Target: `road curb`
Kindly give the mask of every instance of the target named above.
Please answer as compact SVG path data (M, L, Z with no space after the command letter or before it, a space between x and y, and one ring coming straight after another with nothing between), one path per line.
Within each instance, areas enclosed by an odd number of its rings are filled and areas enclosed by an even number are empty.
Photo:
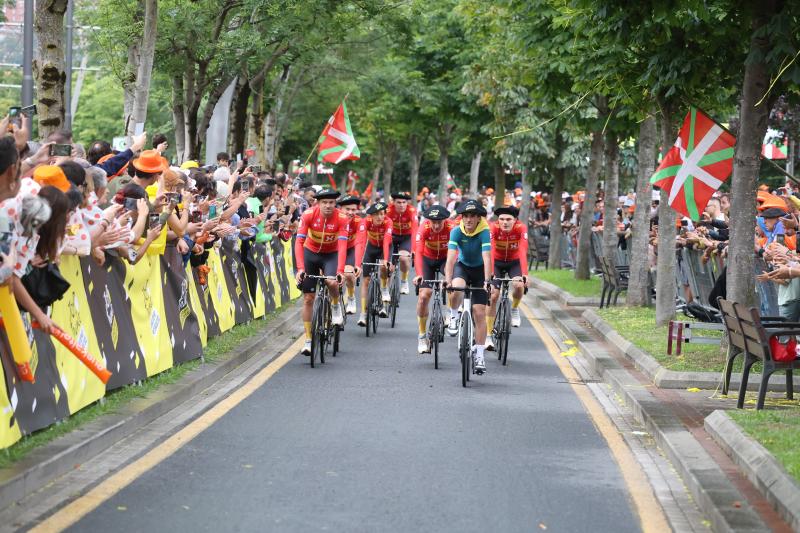
M90 460L103 451L209 387L262 350L267 339L287 332L290 326L298 323L301 308L294 302L279 314L261 333L248 341L229 357L223 360L203 364L185 375L180 381L155 391L149 397L132 400L118 412L105 415L35 450L9 468L0 470L0 509L4 509L38 490L60 476ZM275 347L279 353L293 341L288 340Z
M732 486L726 474L703 447L683 425L669 408L656 398L619 363L602 343L593 339L591 334L575 321L567 312L533 296L531 290L527 298L545 304L555 325L569 338L574 341L592 370L620 396L632 411L635 419L651 433L659 447L679 473L699 508L710 521L712 529L719 532L737 532L764 531L768 529L758 514L736 488Z
M704 419L704 427L720 446L742 470L747 477L777 509L782 518L788 522L796 532L800 529L800 485L783 467L768 450L744 432L741 427L722 410L716 410Z
M560 288L555 285L535 277L535 275L529 275L530 285L555 298L564 305L579 307L588 306L598 306L600 303L600 299L596 297L577 297Z
M618 349L644 374L659 388L668 389L684 389L693 387L712 390L722 387L722 372L675 371L667 369L648 353L640 349L626 339L592 309L585 309L581 316L610 343ZM747 391L758 391L761 377L760 373L751 373ZM786 392L785 381L770 381L768 390L772 392ZM737 373L732 375L730 386L730 390L738 393L741 381L741 375ZM532 294L542 304L544 302L538 295ZM800 376L795 382L796 386L800 388ZM577 306L563 303L559 297L559 302L570 307Z

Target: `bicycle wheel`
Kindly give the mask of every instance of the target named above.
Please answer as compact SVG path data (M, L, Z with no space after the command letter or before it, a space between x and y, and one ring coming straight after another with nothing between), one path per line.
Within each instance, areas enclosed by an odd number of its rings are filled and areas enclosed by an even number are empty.
M507 362L509 342L511 330L510 307L510 303L506 298L505 303L505 309L503 327L504 334L503 335L503 352L502 365L506 366Z
M310 363L311 367L314 368L316 360L320 350L321 344L320 332L322 324L321 311L321 300L318 296L314 301L312 313L312 331Z
M433 308L430 316L428 325L429 333L429 342L431 345L431 350L434 356L434 368L438 370L438 357L439 345L441 334L440 330L441 328L441 308L437 297L434 297Z
M329 334L328 336L331 318L330 302L326 294L322 296L322 311L321 315L322 319L322 323L320 329L320 350L319 354L320 358L320 363L325 364L325 355L327 350L327 346L330 341Z
M336 357L337 353L339 350L340 330L338 327L334 327L333 345L333 349L332 353L333 357Z
M459 330L459 352L461 363L462 387L466 387L469 380L469 374L471 370L471 335L469 330L469 326L466 322L469 317L467 313L463 313L460 319Z
M392 279L390 296L391 294L390 308L391 328L395 327L397 309L399 306L400 290L399 283L400 285L399 277L397 273L395 273Z
M504 330L503 329L504 320L506 312L505 300L503 298L498 302L496 311L493 331L488 333L494 337L494 342L498 360L502 360L502 339Z

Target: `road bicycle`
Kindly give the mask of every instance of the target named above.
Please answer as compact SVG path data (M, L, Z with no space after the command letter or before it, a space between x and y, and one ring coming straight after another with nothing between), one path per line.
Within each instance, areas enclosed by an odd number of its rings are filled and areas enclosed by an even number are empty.
M372 263L366 262L362 264L362 268L368 266L373 267L370 273L367 295L366 307L364 310L366 317L366 336L370 337L370 330L374 335L377 331L378 321L380 317L380 313L383 308L383 304L381 296L380 271L382 264L378 262Z
M312 342L310 360L311 367L314 368L318 357L321 364L325 364L325 356L328 346L332 344L332 353L335 357L339 347L339 341L340 327L335 326L332 321L332 306L327 281L338 280L333 276L305 275L310 278L315 280L316 286L316 293L312 310Z
M466 387L471 374L475 373L474 362L472 355L472 347L474 343L474 321L472 316L471 297L473 291L484 290L484 287L472 287L468 286L463 288L457 287L448 287L447 291L455 291L464 292L463 306L463 310L459 319L457 338L457 343L461 367L462 387Z
M389 310L391 321L391 328L395 328L396 316L399 305L400 295L400 277L399 260L402 254L398 253L393 253L391 257L391 261L394 266L393 272L390 275L389 289L390 295Z
M503 366L507 365L508 345L511 327L511 303L508 295L509 289L509 285L514 279L505 277L507 278L495 278L491 281L500 283L500 294L497 303L494 326L491 334L493 338L497 353L498 360L501 361Z
M444 342L444 319L442 311L442 298L444 281L440 279L433 280L421 280L416 292L418 296L419 288L427 284L433 291L431 296L432 306L429 315L426 334L429 345L429 349L434 356L434 368L439 369L438 362L439 343Z

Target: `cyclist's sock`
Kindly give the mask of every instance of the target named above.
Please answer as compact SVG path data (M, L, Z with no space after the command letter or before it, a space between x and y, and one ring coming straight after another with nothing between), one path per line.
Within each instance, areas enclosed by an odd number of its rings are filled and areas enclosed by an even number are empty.
M381 288L386 288L388 285L388 277L386 278L381 278Z
M419 331L420 335L424 335L427 331L427 321L428 317L426 316L420 316L418 317L419 327Z
M517 298L516 297L512 298L512 308L517 308L519 305L521 301L521 298Z
M477 357L482 358L484 355L485 349L485 345L479 345L475 344L476 353Z
M347 289L347 294L348 298L354 298L355 294L355 289L354 285L353 287L348 286Z
M331 304L334 306L338 305L339 301L339 299L340 298L331 296Z
M362 311L366 310L367 304L367 299L362 297L361 300L361 307Z
M492 331L495 320L495 316L487 316L486 319L487 325L487 329L490 333Z
M450 308L450 314L451 318L457 318L458 312L457 308Z
M309 321L305 321L303 322L305 331L306 339L310 340L312 336L312 323Z
M407 282L409 272L402 272L401 270L401 280L405 282L406 280Z

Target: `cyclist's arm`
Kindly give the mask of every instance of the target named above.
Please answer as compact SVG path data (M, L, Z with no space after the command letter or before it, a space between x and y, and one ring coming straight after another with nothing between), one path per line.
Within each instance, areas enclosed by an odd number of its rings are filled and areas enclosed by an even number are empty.
M452 282L455 264L457 260L458 256L458 249L448 249L446 265L445 266L445 278L448 282L448 283Z
M412 207L409 208L412 209L411 226L411 234L412 238L416 235L418 230L419 224L416 209Z
M490 279L494 270L494 266L492 256L491 234L488 228L480 232L481 246L481 252L483 260L485 279Z
M414 266L415 272L417 276L423 276L423 258L422 260L424 245L424 227L420 227L415 234L414 251Z
M348 238L348 224L341 216L339 223L339 228L337 240L338 261L337 268L337 274L343 274L346 262Z
M366 226L363 221L359 223L357 232L355 250L355 259L356 267L360 269L362 265L363 257L366 244Z
M522 276L527 277L528 273L528 264L527 260L528 248L528 239L527 232L523 227L523 231L521 233L520 243L518 251L518 257Z
M391 259L392 237L392 227L391 222L387 224L387 228L384 234L383 241L383 250L384 262L389 263Z
M296 237L295 246L295 259L298 272L299 271L304 271L304 245L306 240L307 224L307 216L302 216Z

